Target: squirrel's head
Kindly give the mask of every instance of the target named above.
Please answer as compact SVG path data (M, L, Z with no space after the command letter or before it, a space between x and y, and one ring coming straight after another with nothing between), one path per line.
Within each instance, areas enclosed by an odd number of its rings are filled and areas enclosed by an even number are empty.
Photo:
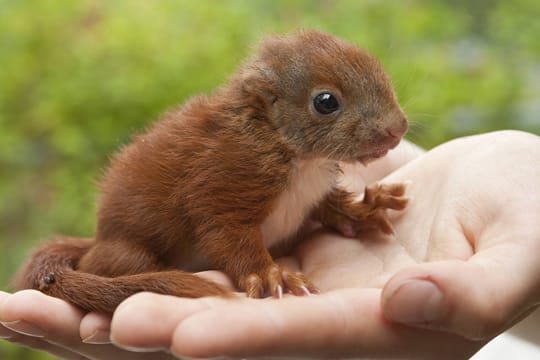
M365 162L381 156L397 145L407 130L407 119L397 101L391 82L378 61L364 50L324 33L317 31L302 31L290 36L276 36L265 39L260 45L253 58L241 69L239 76L243 94L265 113L265 120L280 133L289 146L301 156L312 157L325 157L336 160Z

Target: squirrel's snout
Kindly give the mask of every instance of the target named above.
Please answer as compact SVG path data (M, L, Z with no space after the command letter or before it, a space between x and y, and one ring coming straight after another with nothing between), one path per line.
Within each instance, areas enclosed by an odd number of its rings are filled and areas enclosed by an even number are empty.
M401 139L407 131L408 127L408 122L407 118L404 114L400 113L399 115L393 117L389 122L385 129L388 134L389 135L395 138Z

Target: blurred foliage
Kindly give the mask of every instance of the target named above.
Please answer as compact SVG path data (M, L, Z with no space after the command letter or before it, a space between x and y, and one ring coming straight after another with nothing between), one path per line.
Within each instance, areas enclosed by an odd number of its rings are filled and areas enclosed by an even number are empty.
M99 0L0 0L0 254L0 284L5 284L30 247L55 232L88 237L93 234L96 193L95 184L111 153L165 110L196 93L210 91L230 74L256 41L268 33L281 33L300 28L319 28L356 43L378 56L393 79L402 104L413 124L408 138L428 148L454 137L510 127L540 134L540 5L537 0L492 1L442 0L363 1L353 0L196 1L164 0L155 1ZM48 357L1 343L0 359L44 359Z

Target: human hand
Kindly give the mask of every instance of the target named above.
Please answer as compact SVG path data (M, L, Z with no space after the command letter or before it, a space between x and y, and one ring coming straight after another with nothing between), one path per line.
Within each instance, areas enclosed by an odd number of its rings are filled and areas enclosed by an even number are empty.
M407 172L414 171L416 178L410 190L417 193L421 191L432 196L418 195L413 210L397 221L401 231L407 234L409 241L404 243L419 264L400 271L385 285L382 296L382 306L387 318L397 322L447 331L473 339L489 339L510 327L534 310L540 301L540 263L535 259L540 247L540 143L540 137L519 132L505 131L456 140L429 153L422 161L427 166L417 169L411 167L403 170L398 176L406 176ZM415 248L411 243L424 238L424 246Z
M397 240L366 233L360 241L320 232L298 249L297 256L282 260L292 267L299 266L326 292L309 298L288 297L279 301L265 300L182 299L142 293L129 299L117 310L112 326L113 340L126 346L144 349L169 348L177 354L208 356L227 354L232 356L285 355L301 356L418 357L456 358L471 355L491 337L511 324L512 314L521 314L538 300L534 294L539 275L536 266L528 267L534 254L538 229L521 225L526 219L516 223L512 221L516 216L538 218L538 191L533 184L538 184L539 170L538 138L520 133L501 132L452 142L409 164L389 177L388 181L414 180L408 192L415 198L403 214L393 214ZM411 314L420 315L416 309L428 309L420 296L407 302L405 288L398 286L409 278L432 278L442 295L440 318L426 323L449 332L439 332L403 326L387 321L385 317L411 324ZM509 271L490 271L489 265L511 267L515 261L522 284L513 282ZM373 168L357 170L356 183L372 182ZM494 305L481 295L498 291L506 293ZM422 283L414 294L427 295L422 290L432 290L429 284ZM471 214L485 215L488 223L475 221ZM506 249L520 252L519 257L505 257ZM476 296L468 300L467 293L460 290L473 288ZM481 260L495 254L493 248L503 250L492 260ZM452 332L483 339L478 341L451 334ZM511 176L499 176L500 171L512 169ZM490 306L496 306L504 312L489 312ZM109 325L105 318L100 325L105 328ZM517 241L511 234L523 234ZM468 273L460 270L460 266L470 269ZM508 187L515 191L500 193ZM500 220L503 230L496 231ZM471 313L470 317L462 315L464 311Z
M36 290L24 290L13 294L0 291L0 339L4 339L10 342L44 352L63 359L90 360L105 360L109 359L120 360L167 360L177 359L165 348L135 348L124 345L116 346L110 342L110 328L111 318L107 315L95 313L86 313L74 306L60 299L48 296ZM233 289L232 282L222 273L215 271L198 272L198 275L218 283L226 288Z
M491 338L509 327L534 308L540 299L540 263L535 259L540 247L540 138L516 132L499 132L457 140L443 145L391 174L385 181L413 180L407 192L413 199L405 213L391 213L397 235L394 239L367 233L359 240L345 239L335 234L319 233L299 248L296 257L283 260L291 267L297 266L321 288L323 294L307 298L289 297L279 301L267 300L181 299L150 294L136 295L122 304L115 314L112 324L112 336L118 342L137 347L165 347L180 355L207 357L222 355L239 356L392 357L413 357L462 358L471 355ZM130 331L137 322L147 324L136 332Z
M132 352L110 344L108 338L110 318L96 313L86 314L62 300L47 296L35 290L26 290L13 294L0 292L0 337L16 344L46 352L59 358L78 360L88 359L143 360L163 360L176 359L167 352L148 349L144 352ZM81 342L81 338L87 339L87 343ZM96 340L97 344L91 343Z

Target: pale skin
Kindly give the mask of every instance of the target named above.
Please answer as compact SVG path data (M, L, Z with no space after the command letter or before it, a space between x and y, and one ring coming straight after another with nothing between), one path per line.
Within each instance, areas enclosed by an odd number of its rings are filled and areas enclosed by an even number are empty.
M0 293L0 337L69 359L165 359L185 356L192 357L315 357L334 358L347 357L466 358L474 353L494 336L508 328L535 308L540 301L540 264L537 260L540 242L540 138L529 134L508 131L481 135L449 142L425 154L406 142L386 157L367 167L347 167L345 181L354 188L362 189L363 185L384 178L384 182L411 181L407 191L412 201L403 213L390 213L397 236L391 237L371 233L362 235L359 239L349 239L327 231L316 231L290 256L280 261L290 267L300 269L320 287L322 294L306 297L287 296L280 300L270 299L256 300L242 298L228 300L213 298L187 299L144 293L131 297L118 308L112 319L93 313L85 314L68 304L34 291L24 291L14 294ZM205 274L227 285L224 274L212 272ZM109 330L114 344L90 344L80 342L109 343Z

